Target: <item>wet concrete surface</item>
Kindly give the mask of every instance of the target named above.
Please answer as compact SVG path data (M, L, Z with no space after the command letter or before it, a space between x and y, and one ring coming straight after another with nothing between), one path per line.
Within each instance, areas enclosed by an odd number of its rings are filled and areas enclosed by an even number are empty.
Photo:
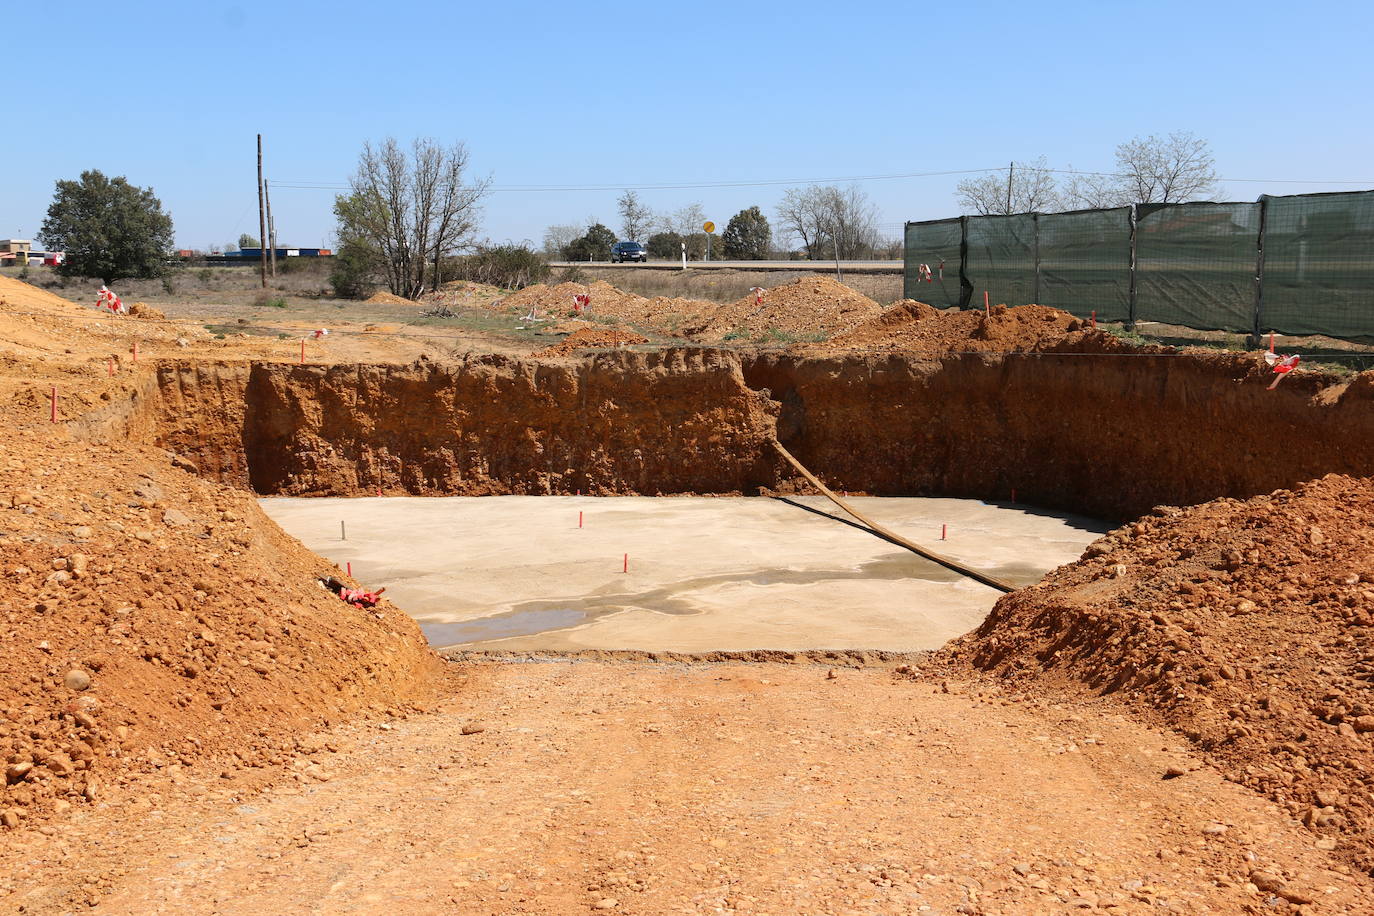
M827 514L839 510L822 498L454 497L449 498L263 499L262 506L286 530L341 567L352 562L354 574L369 587L386 585L388 597L418 620L432 645L531 650L596 648L665 651L844 648L911 650L933 648L978 624L1000 594ZM1074 559L1105 527L1092 520L970 500L910 498L855 498L858 510L933 549L1020 585L1034 582L1052 567Z

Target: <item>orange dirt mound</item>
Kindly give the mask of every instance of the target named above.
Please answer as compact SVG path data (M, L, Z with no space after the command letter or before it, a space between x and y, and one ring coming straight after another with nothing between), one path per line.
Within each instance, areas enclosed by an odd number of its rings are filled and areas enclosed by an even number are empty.
M981 310L941 310L913 300L902 300L872 319L829 341L826 347L880 351L898 350L937 354L957 352L988 351L1008 352L1056 349L1067 345L1090 344L1095 352L1131 349L1128 344L1104 332L1088 329L1085 322L1059 309L1035 305L1015 307L994 306L989 314Z
M134 302L129 307L129 316L139 318L157 320L166 320L166 314L160 310L143 302Z
M1038 585L1003 597L982 626L944 651L947 658L995 673L1036 693L1052 686L1112 696L1159 716L1211 756L1230 778L1267 794L1318 835L1344 834L1341 844L1364 870L1374 865L1374 592L1374 480L1332 475L1289 489L1245 500L1222 499L1185 509L1165 507L1098 540L1077 563L1060 568Z
M614 347L648 342L648 338L633 332L622 331L611 328L586 327L573 331L564 341L533 354L540 357L568 355L582 349Z
M370 304L418 305L418 302L398 296L386 291L379 291L363 301Z
M876 302L835 280L825 276L806 276L788 284L765 291L761 303L753 293L715 310L706 321L688 331L693 338L708 342L717 342L727 338L760 341L798 337L826 338L834 334L847 332L862 323L881 314L882 309Z

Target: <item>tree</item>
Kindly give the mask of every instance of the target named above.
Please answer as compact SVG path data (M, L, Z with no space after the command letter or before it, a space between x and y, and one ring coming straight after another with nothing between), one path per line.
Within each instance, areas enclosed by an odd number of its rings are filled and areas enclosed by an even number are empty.
M628 241L634 241L643 237L652 224L654 217L652 211L641 202L637 194L632 190L626 190L616 203L622 220L623 238Z
M612 246L617 242L614 233L606 227L598 222L589 227L585 235L571 243L564 251L565 259L569 261L584 261L609 260Z
M649 256L657 258L676 259L681 256L684 237L678 233L670 231L654 233L647 239L646 248Z
M870 256L879 239L876 227L876 208L856 184L844 189L837 186L812 185L806 188L789 188L776 210L785 231L801 241L810 259L821 260L836 257L848 259Z
M223 253L230 253L238 251L240 246L233 242L225 243L222 249Z
M1213 168L1214 161L1206 141L1187 131L1176 131L1163 138L1152 135L1144 139L1137 137L1118 146L1116 151L1117 169L1122 184L1134 203L1175 203L1201 199L1216 194L1218 178Z
M376 148L365 142L348 194L337 196L334 207L341 240L367 246L380 258L391 293L412 299L442 282L441 262L471 244L480 214L480 202L487 192L489 180L464 183L469 152L461 141L446 149L430 138L412 140L409 157L392 137Z
M731 218L722 236L722 258L729 260L761 260L766 258L771 244L771 229L767 220L758 206L752 206L739 212Z
M38 235L45 247L66 252L65 263L57 267L61 274L101 278L107 282L128 277L152 278L162 274L174 244L173 222L150 187L146 189L131 185L123 176L110 179L97 170L82 172L79 181L58 181L53 201Z
M1124 142L1116 148L1116 172L1111 174L1087 173L1076 175L1069 186L1066 196L1071 205L1081 207L1116 207L1142 203L1177 203L1202 199L1215 199L1219 192L1218 178L1213 167L1214 161L1207 142L1186 131L1176 131L1163 138L1153 135Z
M1056 188L1056 182L1043 155L1030 163L1013 163L1006 173L996 172L960 181L956 187L958 201L965 211L978 215L1005 215L1056 210L1062 209L1061 197Z
M342 242L335 254L329 280L337 296L346 299L364 299L375 293L382 271L380 255L373 247L357 239L350 239Z
M576 225L552 225L545 230L543 238L543 251L549 258L561 258L565 248L581 236L582 230Z
M675 232L685 238L703 232L702 226L706 220L706 214L700 203L694 203L683 207L670 214L663 214L658 221L663 232Z
M238 244L238 249L254 249L260 247L260 242L258 238L249 234L246 233L239 235Z

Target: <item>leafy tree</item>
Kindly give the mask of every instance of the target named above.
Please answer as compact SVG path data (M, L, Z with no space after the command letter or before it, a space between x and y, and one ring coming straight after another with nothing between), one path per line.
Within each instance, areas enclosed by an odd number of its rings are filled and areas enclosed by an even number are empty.
M381 262L391 293L412 299L442 282L441 267L444 259L471 245L489 180L464 183L469 153L462 142L445 149L432 139L414 139L408 155L393 138L388 138L377 147L365 142L354 176L350 180L351 192L336 198L334 209L339 222L339 238L370 247Z
M564 258L569 261L586 261L609 260L612 247L617 240L613 232L599 222L590 226L586 234L569 245L564 250Z
M1013 163L1006 172L996 172L960 181L956 187L958 200L967 212L979 215L1002 215L1059 210L1063 208L1062 198L1056 187L1056 182L1044 156L1030 163Z
M232 242L224 244L222 251L226 253L230 253L238 251L240 246Z
M330 275L330 283L339 299L365 299L375 292L380 282L382 267L380 256L373 247L358 239L348 239L341 242L333 260L333 269Z
M238 243L238 249L251 249L261 247L260 242L258 238L246 233L239 236Z
M130 185L124 177L108 178L96 169L81 173L80 181L57 181L54 199L38 234L46 248L66 251L66 261L57 270L64 275L98 277L108 282L128 277L150 278L161 276L165 269L165 260L173 249L174 239L172 219L152 190Z
M741 211L731 218L721 238L721 255L725 260L761 260L767 257L771 241L771 229L767 220L757 205Z
M643 237L653 223L654 216L651 210L641 202L635 191L627 189L622 196L618 199L617 204L621 218L624 235L624 239L628 241L636 241Z
M647 241L646 248L649 256L656 258L671 259L676 259L681 256L684 237L677 232L669 231L663 231L651 235Z

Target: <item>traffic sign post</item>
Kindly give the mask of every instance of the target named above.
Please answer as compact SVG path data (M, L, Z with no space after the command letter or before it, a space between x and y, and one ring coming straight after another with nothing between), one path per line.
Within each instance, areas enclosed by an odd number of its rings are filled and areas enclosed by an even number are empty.
M709 262L710 258L711 240L715 227L714 223L711 221L707 221L703 224L703 228L707 236L706 251L705 260Z

